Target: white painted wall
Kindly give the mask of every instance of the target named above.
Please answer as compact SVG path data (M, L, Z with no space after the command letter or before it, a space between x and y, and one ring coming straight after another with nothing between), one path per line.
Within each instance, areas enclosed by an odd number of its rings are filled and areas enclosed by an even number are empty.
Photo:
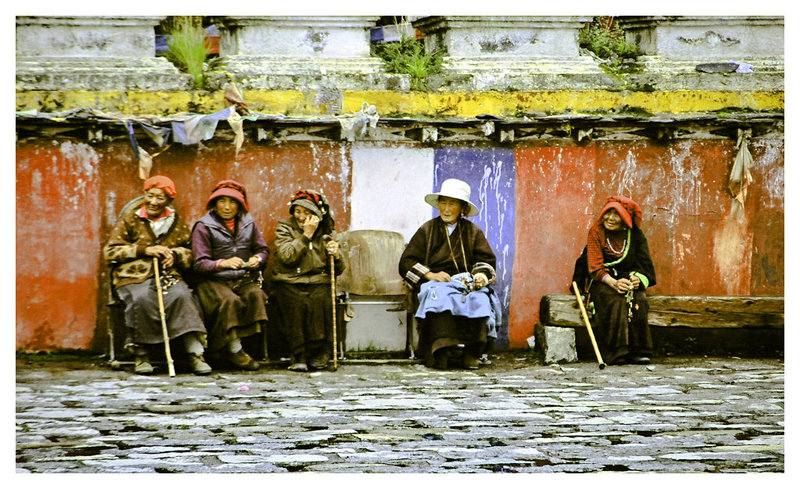
M351 218L350 229L377 229L395 231L402 233L407 243L421 224L433 217L433 208L424 202L424 196L432 191L434 150L427 148L411 148L400 145L377 145L373 143L355 143L351 150L353 169L351 200Z

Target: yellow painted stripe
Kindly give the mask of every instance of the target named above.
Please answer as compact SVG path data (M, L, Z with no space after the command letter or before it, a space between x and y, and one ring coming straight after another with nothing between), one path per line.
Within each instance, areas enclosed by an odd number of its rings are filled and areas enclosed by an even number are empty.
M784 111L784 91L715 91L687 90L644 92L589 90L558 90L554 91L520 92L442 93L375 91L342 91L342 113L352 113L360 110L364 102L375 105L381 116L414 116L434 118L467 118L486 113L506 117L513 117L532 112L559 113L601 113L615 111L623 107L638 109L653 113L688 113L735 109L759 111ZM99 92L68 90L64 91L21 91L16 93L16 111L37 110L44 112L54 112L79 108L94 108L102 111L134 115L167 115L184 112L211 113L224 108L223 92L153 92L135 91ZM320 102L315 91L283 90L243 90L243 96L252 110L265 114L281 114L289 116L323 116L328 114L330 107Z

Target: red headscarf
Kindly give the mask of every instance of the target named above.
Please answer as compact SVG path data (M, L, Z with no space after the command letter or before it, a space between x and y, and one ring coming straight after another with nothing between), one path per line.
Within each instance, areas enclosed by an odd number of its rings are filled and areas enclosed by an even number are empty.
M173 200L177 194L174 182L168 177L161 175L156 175L147 179L144 183L143 188L145 192L152 188L158 188L163 189L168 196Z
M239 202L245 212L249 212L249 209L247 200L245 187L240 183L234 180L222 180L214 188L207 202L206 209L210 209L215 198L226 196L233 198Z
M642 210L640 205L631 199L623 196L610 196L607 200L599 215L598 221L601 220L603 215L610 209L615 209L628 227L629 228L640 227L642 218Z

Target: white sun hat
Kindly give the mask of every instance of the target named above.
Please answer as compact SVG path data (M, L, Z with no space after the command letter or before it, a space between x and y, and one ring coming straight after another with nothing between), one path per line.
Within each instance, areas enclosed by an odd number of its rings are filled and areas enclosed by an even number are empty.
M479 214L479 208L470 201L471 191L470 185L460 179L447 179L442 182L440 191L437 193L432 193L425 196L426 203L438 209L438 200L440 196L448 197L460 200L467 204L468 208L466 216L475 216Z

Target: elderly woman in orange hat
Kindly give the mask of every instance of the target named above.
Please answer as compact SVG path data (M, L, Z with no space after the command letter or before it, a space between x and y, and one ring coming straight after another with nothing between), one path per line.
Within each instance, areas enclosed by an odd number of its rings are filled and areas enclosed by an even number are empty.
M431 290L431 298L437 297L437 292L433 291L437 283L448 284L455 277L463 277L469 281L469 291L482 290L490 295L468 294L472 298L483 301L477 305L470 301L463 304L475 306L460 308L461 301L452 301L447 305L434 305L429 309L421 303L416 315L421 320L419 349L429 367L443 369L449 366L449 359L456 351L457 345L464 345L461 361L463 368L478 369L479 358L486 350L492 336L489 319L492 315L489 300L491 292L487 286L496 279L496 257L482 230L466 218L480 214L478 207L470 201L471 188L466 182L456 179L448 179L442 182L440 192L428 194L424 200L439 211L439 216L424 223L410 240L399 261L399 273L417 292ZM439 288L438 297L442 298L454 288Z
M265 266L269 252L261 232L249 211L245 187L235 180L222 180L214 188L206 203L207 213L195 223L192 234L192 248L194 256L194 268L200 280L196 288L209 330L209 350L212 357L226 359L231 366L245 370L257 370L260 366L243 348L241 339L262 332L266 326L266 295L261 287L262 280L261 271Z
M590 301L594 303L595 320L599 333L601 346L606 352L603 357L610 364L649 364L653 346L648 320L648 304L645 290L657 283L646 237L641 229L642 210L638 203L626 197L613 196L608 198L597 219L588 232L587 244L583 254L576 265L576 282L585 287L586 280L580 277L588 275Z
M176 190L174 182L166 176L156 175L144 181L144 204L125 212L115 225L103 250L105 259L111 267L112 285L125 306L125 323L127 331L125 346L135 357L134 373L146 375L154 371L148 356L148 346L162 344L164 340L154 280L153 258L157 258L162 283L164 307L169 340L181 338L188 354L192 370L199 375L209 374L212 370L203 357L206 341L206 332L200 312L192 298L192 292L183 280L181 273L192 268L190 233L188 226L172 205Z
M344 257L340 254L329 204L322 193L308 190L299 190L293 196L289 205L290 216L279 221L275 240L276 254L271 284L272 290L281 319L282 330L291 351L292 361L289 370L300 372L325 368L331 358L333 325L330 286L329 256L334 256L334 273L339 276L346 268Z

